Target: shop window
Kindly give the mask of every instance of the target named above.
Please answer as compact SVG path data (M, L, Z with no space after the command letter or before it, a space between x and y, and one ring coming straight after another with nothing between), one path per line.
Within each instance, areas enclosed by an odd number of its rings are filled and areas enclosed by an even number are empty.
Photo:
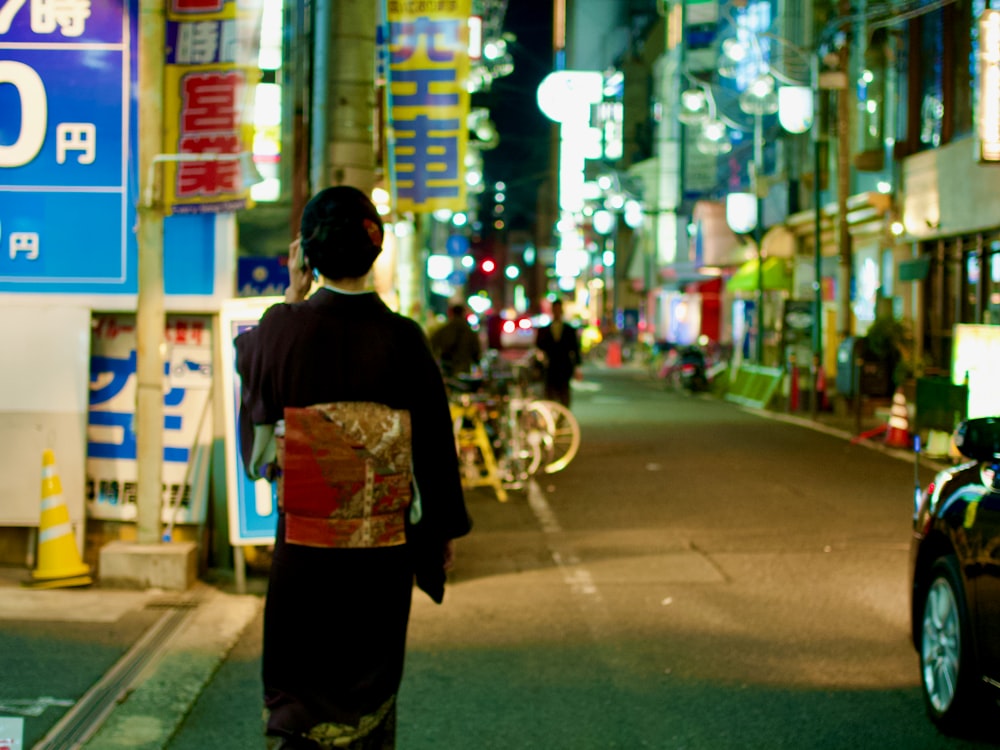
M944 48L943 39L942 13L940 9L923 15L919 28L919 49L923 52L918 58L918 75L920 96L919 127L918 140L922 149L938 147L941 143L942 127L944 114L943 63Z
M857 81L858 120L860 149L854 160L856 168L863 171L880 171L884 168L885 140L884 126L885 120L887 74L889 53L887 31L879 28L872 35L864 55L864 66Z
M977 298L981 277L980 256L978 250L974 248L964 253L964 279L962 284L961 317L961 323L978 323L977 314Z
M994 241L990 245L986 266L991 270L985 287L984 313L982 322L986 324L1000 325L1000 241Z
M989 0L973 0L969 11L971 32L969 36L968 63L968 77L970 89L970 96L969 101L970 113L968 127L968 132L973 132L975 128L975 113L979 108L980 77L979 73L980 63L980 25L978 20L990 5ZM957 131L965 132L962 128L962 123L957 123Z
M982 3L978 0L974 3L953 3L918 16L910 22L907 46L908 78L906 85L907 129L905 151L909 153L938 147L973 132L973 100L976 81L975 66L975 26L976 10Z

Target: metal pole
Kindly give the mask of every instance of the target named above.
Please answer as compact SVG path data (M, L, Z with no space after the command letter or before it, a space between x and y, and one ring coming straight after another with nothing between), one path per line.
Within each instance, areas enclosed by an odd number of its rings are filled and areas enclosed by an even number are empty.
M819 82L820 52L818 46L811 64L814 107L812 130L812 143L814 167L813 188L814 234L814 299L813 334L813 383L811 405L812 413L815 418L819 408L820 395L819 391L820 373L824 361L823 330L822 256L822 205L821 183L822 163L820 137L820 115L821 93Z
M163 216L161 203L154 201L141 201L138 210L138 240L137 339L136 446L137 454L137 541L141 544L153 544L161 542L164 364L166 346L163 277ZM141 0L140 12L138 77L141 94L139 98L139 179L150 179L151 172L155 177L155 159L163 150L162 122L165 25L165 8L163 0Z
M756 200L757 219L754 230L754 237L756 245L757 267L757 308L756 312L757 324L756 351L756 361L758 365L764 365L764 304L765 296L762 242L764 214L763 187L761 183L761 174L763 170L763 135L762 114L758 112L755 116L754 123L754 167L753 183Z
M851 114L850 89L846 86L837 90L837 208L839 264L838 272L839 298L838 312L839 316L839 337L841 342L853 333L853 321L851 291L853 272L851 238L848 220L848 199L851 186L850 133ZM839 71L848 71L850 42L848 33L845 37L845 42L839 54ZM840 11L842 16L848 16L851 10L849 0L841 0Z

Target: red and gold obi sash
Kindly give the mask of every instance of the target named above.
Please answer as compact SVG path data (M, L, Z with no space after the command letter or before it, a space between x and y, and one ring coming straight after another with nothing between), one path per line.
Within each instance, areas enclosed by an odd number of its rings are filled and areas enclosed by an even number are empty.
M285 513L285 538L288 543L315 547L364 548L401 545L405 542L405 516L411 501L411 429L409 412L370 402L338 402L284 410L284 436L277 438L277 461L282 470L278 485L278 500Z

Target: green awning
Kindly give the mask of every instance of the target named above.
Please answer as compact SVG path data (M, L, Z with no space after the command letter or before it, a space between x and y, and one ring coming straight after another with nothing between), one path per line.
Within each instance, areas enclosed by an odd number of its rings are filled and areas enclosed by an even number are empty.
M763 267L763 275L764 289L770 291L791 291L792 279L785 259L774 257L765 259ZM726 282L726 291L731 292L756 292L758 288L758 262L755 258L743 264Z

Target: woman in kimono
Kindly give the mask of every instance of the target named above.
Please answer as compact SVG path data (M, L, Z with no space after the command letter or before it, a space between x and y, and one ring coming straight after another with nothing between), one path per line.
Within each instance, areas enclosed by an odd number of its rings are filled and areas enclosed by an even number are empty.
M276 478L283 491L265 608L262 665L268 747L382 749L395 747L395 702L402 675L413 582L440 604L447 572L453 561L453 540L468 533L471 525L465 508L446 390L424 333L416 323L391 311L369 287L368 274L382 246L382 222L370 199L353 187L342 186L325 189L311 199L302 214L300 239L290 245L290 282L285 303L268 308L255 328L236 338L237 368L242 379L241 450L249 476ZM377 475L373 490L391 498L377 534L336 534L336 522L327 518L306 532L289 534L295 524L311 522L286 511L298 478L291 458L293 432L275 442L271 435L287 416L316 416L315 405L387 406L393 415L409 415L413 483L380 490ZM343 521L349 531L371 521L371 517ZM321 287L307 299L314 275Z

